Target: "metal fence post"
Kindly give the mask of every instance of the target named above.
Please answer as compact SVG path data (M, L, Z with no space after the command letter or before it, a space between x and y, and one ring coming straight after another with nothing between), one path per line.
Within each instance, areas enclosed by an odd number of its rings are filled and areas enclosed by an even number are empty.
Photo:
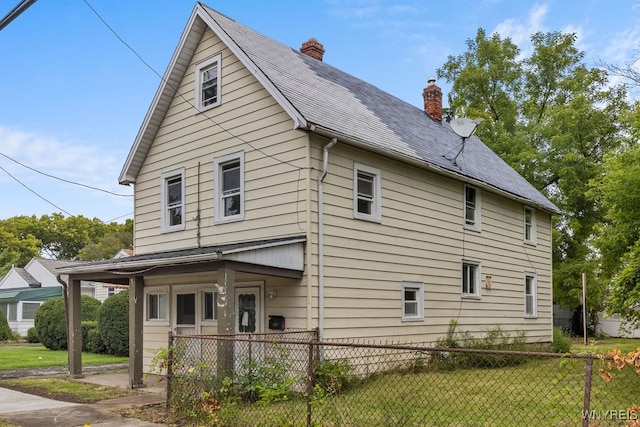
M313 345L310 341L308 348L308 354L307 377L307 427L311 427L312 413L311 415L312 407L311 402L313 391L313 354L314 350Z
M584 394L583 417L583 427L589 427L590 396L592 375L593 361L593 355L589 354L586 365L586 369L585 384Z
M170 398L171 392L171 388L173 373L173 367L172 369L173 361L173 342L174 340L171 328L168 332L168 342L167 365L167 373L166 396L166 409L169 409Z

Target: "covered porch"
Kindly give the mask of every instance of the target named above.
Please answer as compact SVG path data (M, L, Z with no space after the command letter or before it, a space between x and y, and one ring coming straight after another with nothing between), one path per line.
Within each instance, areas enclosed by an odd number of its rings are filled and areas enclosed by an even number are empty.
M148 285L171 278L179 282L185 278L206 277L209 284L214 277L217 296L214 309L217 315L213 332L217 334L233 334L250 324L248 315L238 316L238 302L236 288L240 282L258 278L275 278L298 282L304 275L304 249L306 240L303 235L283 238L254 241L223 245L146 254L85 264L58 269L58 273L68 275L69 279L66 287L68 323L69 374L76 378L82 377L82 355L80 303L80 283L85 280L129 286L129 383L131 387L143 387L143 362L144 358L143 327L149 324L149 318L145 316L145 289ZM174 311L181 305L196 306L189 298L171 304ZM173 319L162 324L165 332L180 325ZM168 295L172 298L181 296L174 291ZM265 314L260 312L259 320L264 323ZM263 287L261 297L265 299L266 293Z

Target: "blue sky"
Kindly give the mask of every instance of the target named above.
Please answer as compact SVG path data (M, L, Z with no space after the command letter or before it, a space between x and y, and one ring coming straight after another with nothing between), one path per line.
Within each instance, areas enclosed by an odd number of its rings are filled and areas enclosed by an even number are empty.
M133 188L117 185L119 173L153 97L166 68L194 6L193 0L39 0L0 32L0 182L1 189L0 219L21 215L41 215L56 212L122 222L133 215L133 199L66 183L34 171L129 196ZM474 37L479 27L512 39L527 54L529 35L539 31L575 32L587 65L594 66L599 60L625 67L640 54L640 9L636 0L556 0L540 1L506 0L448 1L318 0L274 1L210 0L203 3L260 32L296 49L311 36L324 43L326 62L367 81L416 106L422 108L422 91L429 77L451 56L466 52L465 40ZM0 2L0 15L4 16L19 0ZM134 53L110 31L90 8L94 8ZM445 99L450 85L439 80Z

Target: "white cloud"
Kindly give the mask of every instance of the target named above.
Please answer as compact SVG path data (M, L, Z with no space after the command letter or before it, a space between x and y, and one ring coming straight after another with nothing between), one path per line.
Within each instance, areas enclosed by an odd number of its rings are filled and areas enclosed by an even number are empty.
M500 34L501 38L510 38L521 50L523 55L530 50L530 36L538 32L545 31L544 21L547 15L548 9L547 4L537 4L530 10L526 21L522 22L513 18L508 19L497 25L493 32Z

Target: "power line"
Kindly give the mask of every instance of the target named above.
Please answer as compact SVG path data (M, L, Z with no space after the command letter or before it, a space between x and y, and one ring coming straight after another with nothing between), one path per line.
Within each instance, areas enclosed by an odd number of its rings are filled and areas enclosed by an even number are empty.
M87 0L82 0L89 8L119 41L123 44L147 67L167 85L171 88L175 90L175 93L195 110L202 114L205 118L228 134L232 137L240 141L266 157L273 159L279 163L286 164L297 170L314 169L311 167L300 167L288 161L279 159L273 155L269 154L228 130L218 123L205 112L201 110L195 105L190 102L178 89L173 86L147 62L142 57L136 50L125 41L122 38L90 4Z
M69 180L52 175L41 171L20 162L3 153L0 152L0 155L12 161L21 166L45 176L54 179L67 183L106 193L112 195L122 197L133 197L133 195L115 193L107 190L81 183Z
M70 216L74 216L68 212L47 199L32 189L15 177L5 169L1 166L0 165L0 170L4 171L5 173L25 188L32 193L49 204Z
M19 4L17 5L3 17L0 21L0 31L4 28L11 22L15 19L23 12L33 4L34 4L36 0L21 0Z

